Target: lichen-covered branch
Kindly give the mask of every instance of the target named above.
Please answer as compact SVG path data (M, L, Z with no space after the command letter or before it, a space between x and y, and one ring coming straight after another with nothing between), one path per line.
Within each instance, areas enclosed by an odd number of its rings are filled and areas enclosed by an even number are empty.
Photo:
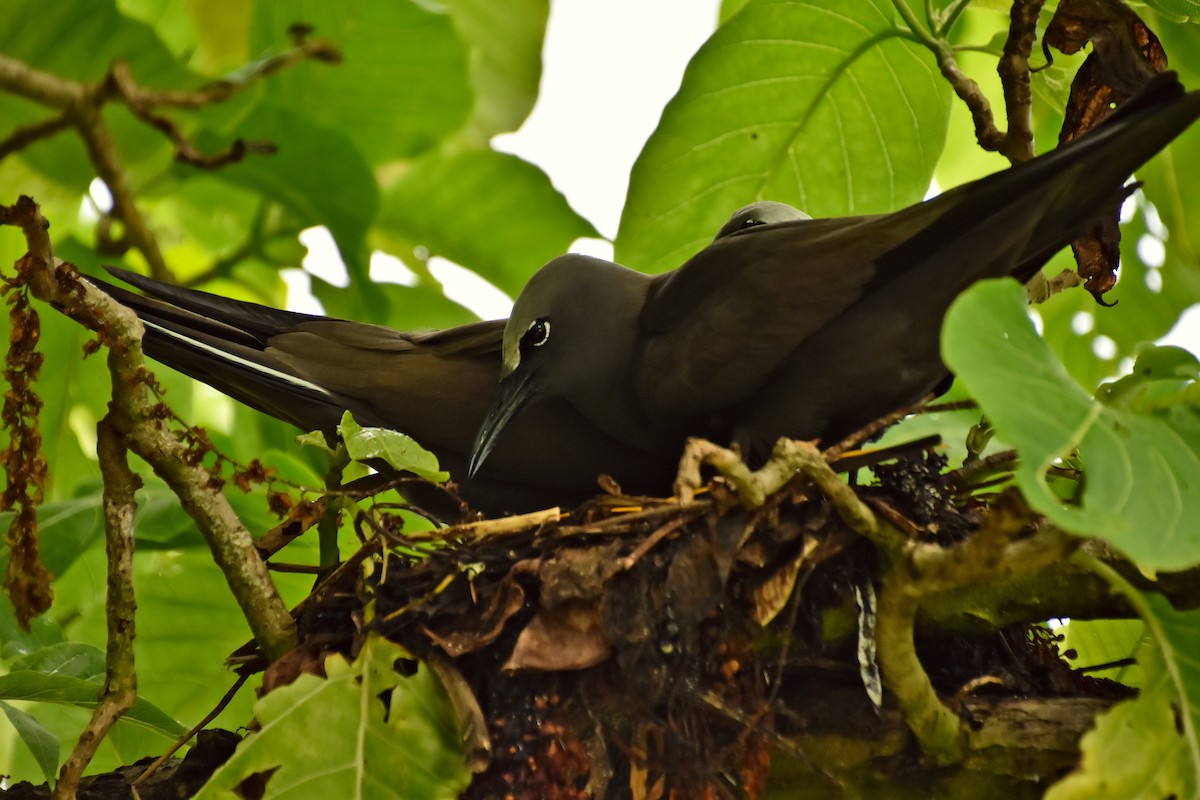
M132 579L134 543L135 492L142 484L129 467L124 445L107 417L97 425L97 452L104 484L103 500L107 563L107 586L106 609L107 635L105 680L91 718L61 770L52 796L53 800L64 800L75 797L80 778L108 731L136 700L137 688L133 643L135 636L135 617L136 605Z
M762 506L768 497L778 491L800 474L815 485L829 500L847 525L873 542L886 553L899 550L904 537L895 527L877 517L827 463L826 456L811 443L782 438L776 443L770 459L758 470L750 470L737 452L698 438L691 438L688 442L681 460L675 487L677 496L683 504L690 503L696 487L700 485L700 468L703 463L714 467L731 483L745 506L752 509Z
M894 697L926 754L939 762L961 761L967 733L956 711L943 703L918 660L913 637L917 614L923 601L932 595L983 584L1007 582L1036 573L1068 556L1079 541L1050 526L1026 536L1030 517L1013 502L994 505L984 526L972 536L950 547L918 542L909 543L901 556L882 577L879 595L877 627L877 655L885 685Z

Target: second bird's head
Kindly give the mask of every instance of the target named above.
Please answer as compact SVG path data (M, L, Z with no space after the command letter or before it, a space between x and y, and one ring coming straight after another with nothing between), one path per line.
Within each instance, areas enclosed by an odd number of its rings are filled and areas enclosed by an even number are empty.
M637 392L630 372L637 362L639 328L637 322L652 278L606 260L571 253L550 261L533 276L519 295L504 331L500 389L476 436L469 463L469 474L474 476L499 440L505 428L526 405L540 397L557 396L568 400L600 427L604 427L602 399L597 396L610 395L622 383L626 392ZM791 206L771 201L760 201L737 210L717 233L717 241L756 228L810 217Z

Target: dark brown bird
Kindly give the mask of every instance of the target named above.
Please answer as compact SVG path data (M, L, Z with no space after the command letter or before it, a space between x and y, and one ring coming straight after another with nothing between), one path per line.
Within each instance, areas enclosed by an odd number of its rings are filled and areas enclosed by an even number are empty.
M137 313L146 328L144 346L146 354L252 407L307 431L319 429L331 436L346 409L363 425L399 429L435 453L471 507L493 514L580 503L598 491L597 478L603 474L616 477L627 493L669 493L678 454L655 453L604 434L561 399L550 398L531 407L477 475L467 476L466 458L492 397L499 372L504 320L481 322L441 331L405 332L379 326L276 309L168 284L112 267L112 274L146 293L145 297L92 277L88 280ZM806 218L800 211L779 203L755 203L734 213L717 237L783 220ZM426 487L411 484L405 491L422 495L418 502L437 506L438 496Z
M948 380L938 341L943 318L951 302L977 279L1012 276L1024 283L1102 212L1116 208L1133 189L1124 184L1130 174L1182 132L1200 115L1200 93L1185 93L1174 74L1162 74L1089 133L1047 154L888 215L777 222L720 237L677 270L652 277L606 261L571 255L553 260L532 277L518 298L503 335L503 380L472 452L471 471L478 471L514 424L523 422L525 404L556 397L613 439L666 459L679 453L688 434L737 444L752 461L765 457L778 437L834 441L884 414L914 402Z
M493 515L580 502L597 491L600 474L619 475L627 491L661 491L669 488L674 466L671 460L609 437L588 423L566 402L553 398L533 406L512 431L508 445L497 448L487 469L467 478L466 457L496 388L504 320L481 322L441 331L410 333L379 326L274 309L161 283L123 270L112 269L114 275L149 294L148 298L92 278L98 287L137 313L147 328L143 346L148 356L210 385L240 402L306 430L321 430L331 435L346 409L362 424L406 432L433 452L458 485L461 496L473 507ZM419 489L425 502L434 503L437 497Z

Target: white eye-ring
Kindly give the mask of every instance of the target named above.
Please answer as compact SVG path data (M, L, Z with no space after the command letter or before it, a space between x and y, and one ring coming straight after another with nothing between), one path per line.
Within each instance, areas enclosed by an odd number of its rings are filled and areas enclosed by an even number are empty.
M548 341L550 334L550 323L548 319L540 318L531 323L521 340L521 350L534 347L540 347Z

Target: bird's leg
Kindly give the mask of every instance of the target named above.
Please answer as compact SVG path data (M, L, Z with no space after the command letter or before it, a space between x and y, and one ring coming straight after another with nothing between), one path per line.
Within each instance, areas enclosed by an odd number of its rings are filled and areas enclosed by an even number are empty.
M797 470L818 462L828 470L819 450L811 443L782 438L777 441L767 462L758 470L749 470L737 449L727 449L700 438L691 438L687 442L674 486L677 498L686 503L702 483L700 469L703 464L710 465L733 486L745 506L752 509L760 507L768 497L783 487L795 474Z
M724 448L702 439L692 438L687 442L675 483L675 492L681 503L689 502L697 487L701 485L700 467L704 464L711 465L732 485L744 505L752 509L762 506L767 497L781 489L799 472L803 473L829 500L847 525L874 542L886 553L895 553L905 540L903 534L888 522L881 521L829 465L815 443L781 438L776 442L769 460L759 470L753 471L747 467L736 450Z
M756 494L752 488L753 474L745 464L737 450L722 447L702 438L692 437L687 440L674 484L674 492L681 505L686 505L693 500L696 490L704 484L700 472L702 465L707 464L712 466L734 486L745 505L754 508L762 505L766 495L760 491Z

